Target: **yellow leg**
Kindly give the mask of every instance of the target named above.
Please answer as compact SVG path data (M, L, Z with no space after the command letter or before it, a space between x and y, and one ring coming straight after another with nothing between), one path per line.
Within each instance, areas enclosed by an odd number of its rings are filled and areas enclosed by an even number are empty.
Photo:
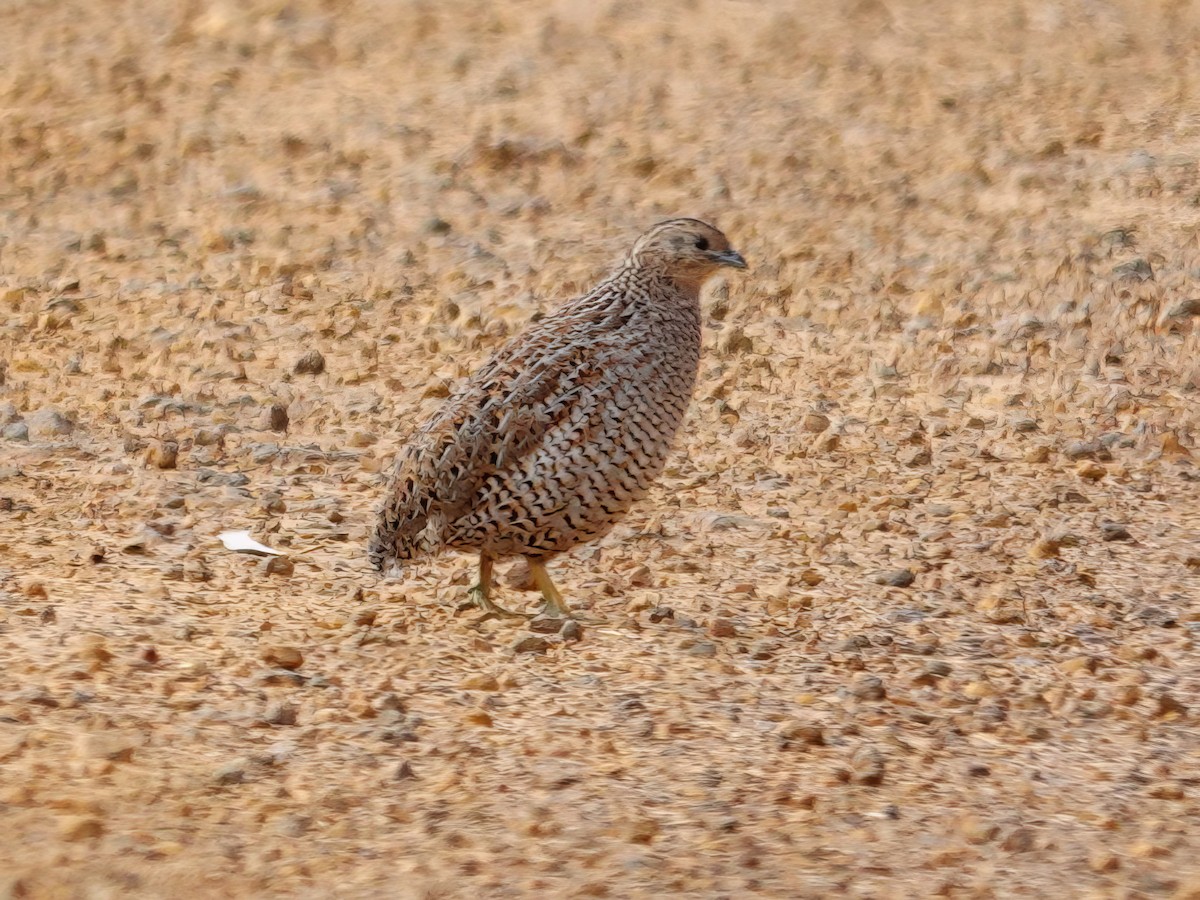
M545 601L542 615L553 618L571 618L572 614L552 581L544 563L531 558L528 561L533 579Z
M492 582L493 557L486 553L481 553L479 565L479 582L469 589L470 603L484 613L478 621L484 621L493 617L528 618L525 614L510 611L494 603L490 598Z

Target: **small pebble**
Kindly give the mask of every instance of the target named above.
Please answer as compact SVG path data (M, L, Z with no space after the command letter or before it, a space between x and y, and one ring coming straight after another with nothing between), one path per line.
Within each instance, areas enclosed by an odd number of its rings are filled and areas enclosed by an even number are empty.
M46 407L35 412L26 417L25 423L28 427L28 432L39 437L63 437L71 435L76 428L75 423L54 408Z
M290 419L287 407L282 404L276 403L267 408L263 415L264 429L276 432L285 432L289 429Z
M731 620L724 618L716 618L711 623L709 627L709 632L715 637L720 637L725 638L736 637L738 633L734 624Z
M58 834L63 841L73 842L97 838L103 834L104 830L103 822L96 816L67 816L60 819L58 823Z
M1126 526L1118 523L1106 522L1101 525L1102 536L1102 540L1106 542L1119 542L1132 541L1133 539Z
M295 363L294 370L295 374L305 374L318 375L324 372L326 367L325 357L316 349L307 352Z
M285 556L272 556L267 559L261 564L262 570L265 574L283 577L289 577L294 573L295 567L291 559Z
M512 644L510 649L515 653L539 653L544 652L550 647L550 642L545 638L535 634L530 634L519 638Z
M906 568L904 569L882 571L872 576L872 581L878 584L904 588L912 585L915 580L915 574L910 570Z
M294 726L297 721L297 710L294 705L286 701L275 701L267 705L262 720L269 725L288 726Z
M544 615L538 615L531 619L528 624L531 631L540 634L558 634L562 629L564 624L567 620L560 617L556 617Z
M886 768L883 754L877 748L870 746L865 746L857 749L853 754L850 761L851 781L868 786L878 786L883 782Z
M830 424L829 418L823 414L810 412L804 416L801 423L803 430L809 433L816 434L823 432L829 428Z
M280 645L273 645L263 649L260 654L263 661L273 666L291 671L297 669L303 665L304 657L300 650L292 646Z
M560 634L564 641L577 642L582 639L583 631L581 624L576 619L569 619L563 626Z
M29 428L27 424L23 422L15 422L4 426L0 431L0 435L6 440L16 442L27 442L29 439Z
M245 783L246 778L246 770L249 765L249 761L243 758L239 758L219 766L214 772L213 779L219 785L233 785Z
M777 738L782 749L788 749L793 747L816 746L823 746L826 742L825 732L822 726L814 722L808 722L792 720L785 720L774 729L773 733Z
M851 694L859 700L880 701L886 699L887 693L883 681L877 676L866 674L859 674L852 682L849 689Z
M164 470L177 468L178 443L174 441L156 441L147 449L146 460L146 466Z

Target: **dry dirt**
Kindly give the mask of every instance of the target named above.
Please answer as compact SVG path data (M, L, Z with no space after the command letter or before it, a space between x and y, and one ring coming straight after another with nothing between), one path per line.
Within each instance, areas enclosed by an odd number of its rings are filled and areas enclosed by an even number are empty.
M1200 896L1200 650L1200 336L1200 18L1190 4L1114 0L771 2L259 2L22 2L0 8L0 667L0 897L649 897ZM686 436L660 489L610 537L554 566L568 600L608 619L572 643L456 613L474 562L446 556L385 584L367 570L363 547L386 467L408 430L507 333L600 276L643 227L670 214L715 220L753 264L706 297L706 353ZM275 566L222 549L216 534L239 527L290 555ZM535 602L508 585L504 603Z

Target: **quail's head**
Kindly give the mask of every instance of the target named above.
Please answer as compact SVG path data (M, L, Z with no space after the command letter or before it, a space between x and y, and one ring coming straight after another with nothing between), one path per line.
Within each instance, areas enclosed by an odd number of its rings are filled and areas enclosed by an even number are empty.
M746 268L747 264L743 257L733 249L725 235L715 227L696 219L683 218L664 221L654 226L637 240L629 257L639 267L660 269L674 280L684 285L699 287L722 267Z

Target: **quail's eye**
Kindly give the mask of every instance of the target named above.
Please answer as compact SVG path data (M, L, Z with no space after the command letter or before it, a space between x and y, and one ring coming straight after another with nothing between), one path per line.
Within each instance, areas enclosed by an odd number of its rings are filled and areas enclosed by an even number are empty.
M709 243L706 237L698 237L695 241L695 246L698 250L705 251L709 250Z

